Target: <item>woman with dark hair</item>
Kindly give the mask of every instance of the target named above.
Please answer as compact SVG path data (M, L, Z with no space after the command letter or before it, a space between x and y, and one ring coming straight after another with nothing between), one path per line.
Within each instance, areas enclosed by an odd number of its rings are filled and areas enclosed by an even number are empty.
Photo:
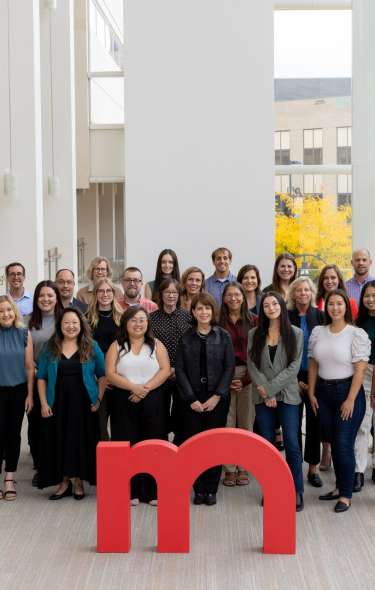
M181 308L186 310L186 311L190 312L192 298L198 293L204 291L205 276L202 270L199 267L193 266L185 270L181 278L181 293L180 302Z
M309 364L308 393L313 412L318 415L323 430L331 444L333 464L336 477L336 486L334 490L326 494L319 496L319 500L338 500L335 506L335 512L345 512L350 508L353 489L355 466L354 446L357 433L365 414L365 396L362 384L366 370L371 348L370 341L364 330L352 325L352 316L349 302L346 292L339 290L334 290L328 293L325 302L325 326L315 326L311 334L309 344Z
M322 311L324 311L326 297L328 293L338 289L346 292L345 284L341 270L334 264L323 266L318 279L317 296L317 307ZM349 298L350 307L353 320L357 319L358 312L358 308L356 300L352 298Z
M160 286L158 298L160 303L159 308L150 314L150 323L154 336L160 340L164 345L168 352L171 368L171 373L163 391L165 402L165 412L169 431L175 433L174 441L176 445L180 443L178 428L180 423L179 412L180 401L176 385L175 372L176 350L183 334L191 325L191 317L190 313L180 307L180 297L181 291L178 282L172 278L168 278L163 280Z
M115 341L122 314L122 310L118 302L115 297L117 290L109 278L100 279L95 283L92 295L92 299L86 314L87 319L92 332L93 337L100 347L105 356L111 344ZM105 391L104 391L99 410L100 436L101 440L109 440L108 429L108 419L107 396Z
M263 289L264 293L272 291L280 294L286 302L289 285L294 281L297 276L297 264L294 256L287 252L285 252L278 255L274 264L272 283Z
M38 283L35 289L33 299L33 309L31 315L25 318L25 323L27 324L31 334L33 347L33 357L37 370L39 356L45 344L55 332L55 324L64 309L61 301L61 297L56 284L49 280L45 280ZM32 480L34 486L38 486L38 461L41 423L42 421L40 404L36 381L35 380L34 391L34 402L32 411L28 414L28 438L30 450L36 471Z
M234 373L235 361L232 342L228 333L222 328L216 325L216 304L214 299L209 293L200 293L193 297L191 308L194 325L182 335L177 351L176 360L176 378L179 391L182 401L180 418L181 424L182 441L200 432L210 429L225 426L228 412L228 396ZM216 496L221 474L221 466L217 466L207 470L198 477L194 484L194 504L201 504L212 505L216 504Z
M153 337L147 311L142 306L131 306L123 313L116 341L110 346L106 358L106 375L109 382L113 387L109 390L109 406L112 441L128 441L132 444L149 439L167 439L162 387L171 372L167 351L162 343ZM157 505L157 494L155 480L149 475L143 474L132 477L131 488L131 498L133 506L141 501Z
M302 450L302 426L303 412L304 406L306 413L306 433L305 442L304 459L309 465L307 479L310 484L315 487L322 487L322 481L317 471L317 466L320 461L320 456L321 436L318 417L313 413L307 394L308 384L308 343L311 332L316 325L322 325L324 322L324 314L315 307L316 288L312 280L304 275L294 280L290 286L288 296L288 308L289 318L292 324L302 329L304 342L301 366L298 376L299 385L301 397L304 403L300 405L300 445Z
M271 291L263 295L258 318L258 326L249 331L248 348L248 367L252 382L252 390L258 428L261 436L273 444L276 419L280 421L283 431L286 459L293 476L296 492L296 511L302 511L304 506L303 494L302 456L298 438L299 428L299 407L301 400L297 376L300 368L303 350L303 335L302 330L290 324L285 301L279 293Z
M20 452L22 423L25 412L29 413L33 405L33 386L35 370L34 368L31 335L23 325L20 311L10 295L1 295L0 300L0 475L5 461L4 491L0 489L0 498L9 501L15 500L17 496L14 477L18 464Z
M248 309L252 313L257 315L259 311L261 296L261 281L259 269L255 265L247 264L240 269L237 276L237 282L241 284L245 292Z
M145 298L150 299L159 305L159 291L161 283L167 278L171 278L177 281L180 281L180 274L178 261L176 253L170 249L165 249L160 252L158 257L154 281L148 282L145 287Z
M375 356L375 281L373 280L366 283L362 288L359 305L359 310L356 325L367 333L371 343L371 352L367 368L364 377L363 385L365 394L366 404L366 412L359 429L356 438L354 450L355 454L355 474L353 492L360 492L364 484L364 474L366 470L368 459L369 436L371 430L373 415L373 407L372 386L374 370Z
M40 355L37 374L39 392L43 422L43 429L40 450L40 468L38 482L39 489L58 484L56 491L50 496L50 500L57 500L73 495L76 500L82 500L85 495L82 480L86 480L93 486L96 482L96 446L99 439L99 427L97 413L102 393L102 385L105 372L103 354L98 345L92 338L89 326L79 310L74 308L65 308L57 321L55 334L52 336ZM75 479L73 490L71 479Z
M250 380L247 368L247 343L249 330L256 325L255 316L249 313L244 288L237 282L230 282L224 287L222 305L220 310L219 325L226 330L231 336L235 357L235 370L230 388L230 403L226 426L233 428L237 427L247 430L252 430L255 412L251 397ZM244 485L249 484L249 476L246 470L236 465L226 465L223 484L227 486Z

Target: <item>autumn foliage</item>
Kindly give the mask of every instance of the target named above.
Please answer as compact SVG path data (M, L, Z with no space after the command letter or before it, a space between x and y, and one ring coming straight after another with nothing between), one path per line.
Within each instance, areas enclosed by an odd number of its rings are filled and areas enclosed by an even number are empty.
M300 267L303 260L308 268L318 269L329 263L335 263L343 270L350 269L350 265L352 242L351 205L337 207L336 197L329 197L319 198L314 196L292 197L288 194L278 194L276 198L276 254L286 251L298 256L298 262Z

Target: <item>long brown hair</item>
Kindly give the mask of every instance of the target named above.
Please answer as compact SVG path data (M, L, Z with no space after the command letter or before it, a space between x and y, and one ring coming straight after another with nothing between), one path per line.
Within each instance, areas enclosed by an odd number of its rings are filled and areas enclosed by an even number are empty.
M30 318L28 328L38 330L42 328L43 315L38 305L38 301L42 288L47 287L53 290L55 293L57 301L54 309L55 321L57 321L63 311L63 307L60 294L58 289L56 283L50 280L43 280L37 284L34 294L33 299L33 309Z
M297 275L297 264L294 256L287 252L285 252L278 255L275 261L274 265L272 281L272 290L282 294L280 283L280 278L277 272L279 264L281 260L286 259L292 262L294 266L294 273L289 282L290 285L295 279Z
M62 345L64 338L61 327L64 316L68 313L74 313L78 318L80 322L80 331L77 338L78 349L81 363L88 361L92 357L93 351L93 340L90 328L86 319L83 315L77 308L68 307L63 309L63 312L57 320L56 325L55 332L48 342L48 348L53 358L61 359L62 353Z
M233 287L237 289L241 294L243 299L240 310L240 322L242 331L246 334L252 328L256 325L254 317L250 314L248 310L246 297L244 289L240 283L236 281L231 282L227 283L224 289L222 297L222 304L220 309L219 318L219 325L225 329L227 325L230 321L229 315L230 315L228 307L225 301L225 296L229 288Z
M331 264L323 267L320 273L318 281L317 294L317 300L325 299L326 293L323 284L325 273L329 270L333 270L336 274L338 278L338 285L337 289L344 291L346 294L346 289L343 276L340 270L336 264Z

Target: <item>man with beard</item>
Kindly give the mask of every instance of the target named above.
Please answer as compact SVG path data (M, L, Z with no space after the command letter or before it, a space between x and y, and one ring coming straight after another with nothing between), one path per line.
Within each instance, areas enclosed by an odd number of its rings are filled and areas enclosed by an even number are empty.
M150 300L142 296L143 279L142 272L136 267L127 267L124 272L121 281L124 293L124 296L118 299L118 302L124 311L129 307L135 305L140 305L146 309L150 313L158 308L157 304Z

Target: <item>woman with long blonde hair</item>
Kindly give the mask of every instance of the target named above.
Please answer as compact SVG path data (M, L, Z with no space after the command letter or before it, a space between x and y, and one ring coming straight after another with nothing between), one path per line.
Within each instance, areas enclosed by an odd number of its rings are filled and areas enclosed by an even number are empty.
M86 314L87 319L93 335L94 340L98 343L100 348L105 356L111 345L115 340L123 311L116 299L116 288L109 278L98 279L95 285L92 294L92 299ZM107 398L106 394L104 393L99 412L101 440L108 440L108 421Z

